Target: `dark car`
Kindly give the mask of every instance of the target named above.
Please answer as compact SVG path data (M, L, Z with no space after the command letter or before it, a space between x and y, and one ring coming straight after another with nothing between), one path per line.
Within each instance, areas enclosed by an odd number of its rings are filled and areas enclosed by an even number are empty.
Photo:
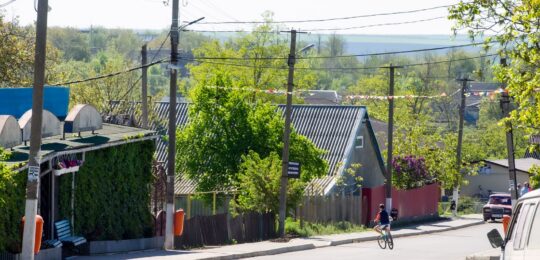
M498 193L490 195L487 205L486 203L483 208L483 218L485 222L490 219L493 220L498 219L502 219L503 215L511 215L512 213L511 197L510 194L504 193Z

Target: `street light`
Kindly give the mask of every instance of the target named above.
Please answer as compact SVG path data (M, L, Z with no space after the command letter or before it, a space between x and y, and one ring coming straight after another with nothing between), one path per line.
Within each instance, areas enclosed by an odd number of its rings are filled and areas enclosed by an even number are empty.
M204 17L200 17L202 18L199 18L193 21L189 22L188 23L183 25L179 27L179 31L184 31L185 28L202 20L206 18Z

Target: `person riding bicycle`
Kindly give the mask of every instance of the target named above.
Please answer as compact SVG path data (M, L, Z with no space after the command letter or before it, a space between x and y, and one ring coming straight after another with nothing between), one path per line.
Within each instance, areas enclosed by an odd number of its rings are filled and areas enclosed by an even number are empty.
M385 209L385 205L380 203L379 208L380 210L377 215L374 222L378 223L374 228L375 231L381 235L383 235L382 230L386 230L386 232L389 232L390 222L390 218L388 214Z

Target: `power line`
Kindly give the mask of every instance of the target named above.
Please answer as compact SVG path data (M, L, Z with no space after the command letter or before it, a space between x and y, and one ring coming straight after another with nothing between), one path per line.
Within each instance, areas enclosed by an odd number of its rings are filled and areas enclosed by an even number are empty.
M418 23L430 21L447 18L446 16L439 16L437 17L429 18L425 19L413 20L401 22L396 22L384 23L374 24L359 26L348 27L334 28L330 28L308 29L303 29L301 30L309 32L324 31L337 31L348 30L357 29L368 28L384 26L399 25Z
M132 68L126 70L98 76L81 80L79 80L67 82L53 84L50 86L61 86L66 85L77 84L101 79L116 76L134 71L145 67L149 67L158 64L169 61L165 59L154 62L145 65Z
M8 2L1 4L0 3L0 8L6 7L7 6L16 1L17 0L9 0Z
M193 59L185 59L183 60L219 65L235 66L240 67L257 68L276 69L285 70L289 68L285 66L280 67L270 66L257 66L244 64L221 62L217 62L202 60L195 58ZM410 64L396 65L397 66L408 67L423 66L437 64L452 62L469 60L487 57L497 56L499 54L487 54L478 56L455 59L437 61L421 63L414 63ZM375 70L387 67L383 66L376 66L372 67L318 67L312 68L304 67L300 67L294 68L300 70Z
M439 6L418 9L403 11L370 14L344 17L328 18L319 19L297 20L293 20L271 21L232 21L210 22L203 22L199 24L215 24L213 25L220 24L270 24L293 23L300 23L321 22L343 20L355 19L360 18L366 18L380 16L384 16L404 14L408 14L446 8L454 6L455 5L443 5Z

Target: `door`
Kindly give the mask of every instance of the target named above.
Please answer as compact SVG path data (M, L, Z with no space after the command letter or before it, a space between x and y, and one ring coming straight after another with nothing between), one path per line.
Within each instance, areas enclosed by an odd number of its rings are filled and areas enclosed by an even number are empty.
M527 200L518 205L514 219L511 227L509 231L509 238L506 244L505 251L505 260L523 260L525 256L526 249L530 232L531 223L537 207L537 203L536 200Z

